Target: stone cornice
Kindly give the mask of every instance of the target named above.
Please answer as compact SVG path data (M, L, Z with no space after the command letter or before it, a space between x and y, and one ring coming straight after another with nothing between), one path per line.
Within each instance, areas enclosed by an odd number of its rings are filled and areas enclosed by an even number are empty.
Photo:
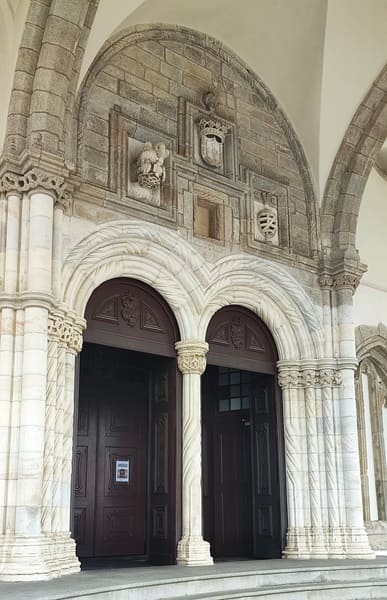
M208 343L192 340L187 340L185 341L176 342L175 346L178 355L177 357L179 370L184 374L196 374L200 375L205 371L206 365L206 355L208 351Z

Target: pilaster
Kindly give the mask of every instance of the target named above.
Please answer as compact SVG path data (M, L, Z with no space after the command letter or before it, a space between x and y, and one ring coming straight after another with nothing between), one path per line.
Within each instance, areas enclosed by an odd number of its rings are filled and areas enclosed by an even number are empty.
M329 437L327 444L327 472L331 487L336 486L337 492L328 489L331 501L334 494L338 503L338 514L331 510L332 518L334 522L332 540L336 547L343 543L345 547L345 558L373 558L374 554L370 548L364 525L362 503L355 386L354 375L357 365L353 316L353 295L366 268L356 258L344 256L323 265L319 280L325 302L330 304L333 317L332 324L332 354L336 355L341 378L341 385L333 391L332 399L328 398L325 391L325 409L331 421L328 425L337 431L334 448L330 447ZM336 475L332 472L336 467Z
M307 361L290 362L281 360L278 364L279 373L278 379L283 395L285 441L285 457L287 477L288 509L288 523L287 542L283 555L287 558L310 558L345 557L344 537L341 537L338 549L332 538L338 533L331 528L332 520L331 512L337 516L338 504L337 499L330 494L332 482L329 478L335 473L335 463L332 462L335 446L333 423L327 417L326 402L330 400L327 390L331 393L341 385L341 375L339 370L327 362ZM327 460L327 446L329 450L329 460ZM341 522L337 517L337 526Z
M7 172L0 177L1 209L1 228L5 235L4 258L4 276L0 280L0 387L7 431L0 457L4 477L0 484L4 501L0 509L2 517L0 532L0 581L17 581L50 578L79 570L79 563L75 555L75 545L69 534L70 464L71 460L73 369L74 353L80 350L82 323L63 311L61 318L67 325L59 329L60 337L52 335L52 322L56 301L54 297L53 278L54 213L68 208L69 199L64 178L51 175L40 169L32 168L23 175ZM58 444L58 396L63 396L63 417L60 421L60 427L64 427L64 445ZM63 448L68 457L56 455L58 448ZM54 472L61 473L55 480ZM57 367L61 361L64 369ZM56 507L59 516L54 515Z

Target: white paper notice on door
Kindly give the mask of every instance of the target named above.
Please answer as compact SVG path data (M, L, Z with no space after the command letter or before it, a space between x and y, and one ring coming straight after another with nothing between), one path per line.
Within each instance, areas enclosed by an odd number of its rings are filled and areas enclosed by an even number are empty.
M129 482L129 460L117 460L116 462L116 466L115 481L119 483L125 483Z

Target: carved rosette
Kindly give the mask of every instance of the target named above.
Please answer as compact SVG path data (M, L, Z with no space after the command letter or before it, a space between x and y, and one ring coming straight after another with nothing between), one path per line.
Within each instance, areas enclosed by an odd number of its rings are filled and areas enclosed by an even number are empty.
M23 175L8 171L3 174L0 178L0 193L8 194L13 192L18 194L27 193L36 190L43 190L55 195L56 203L67 211L71 206L72 201L70 192L67 188L67 183L63 177L47 173L40 169L36 168L32 168Z
M208 344L205 342L198 342L189 340L187 341L176 342L175 347L177 351L177 357L179 370L184 374L195 374L202 375L206 367L206 355L208 351Z
M332 387L337 387L341 385L342 381L341 371L334 369L326 369L322 368L318 369L290 369L281 370L278 375L278 383L281 388L306 388L311 387L315 388Z
M52 314L49 316L48 327L48 335L49 339L55 341L72 352L77 354L81 351L83 339L81 327L69 319L66 318L59 314Z

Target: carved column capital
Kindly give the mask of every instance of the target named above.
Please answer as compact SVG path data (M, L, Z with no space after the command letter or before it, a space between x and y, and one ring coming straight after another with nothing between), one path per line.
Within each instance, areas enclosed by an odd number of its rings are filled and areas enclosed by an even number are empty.
M0 178L0 193L10 194L11 193L21 194L41 190L53 195L55 202L65 210L69 209L71 205L71 193L67 187L67 183L64 177L52 174L35 167L21 174L10 171L4 172Z
M49 339L56 341L77 355L81 351L83 339L81 327L65 317L62 314L52 313L49 315L48 326L48 335Z
M183 374L195 374L202 375L206 367L206 355L208 351L208 344L204 342L192 340L186 340L175 343L175 347L177 352L178 367Z
M323 260L320 265L320 272L318 280L322 290L349 290L354 293L359 284L362 277L367 268L367 267L358 260L349 260L345 258L341 258L340 260L327 261Z
M280 370L278 374L278 383L281 388L307 388L311 387L315 388L330 387L336 387L341 385L342 381L342 377L339 370L331 368L324 368L320 367L303 369L300 367L294 366L296 367L290 367Z
M278 383L281 388L296 388L301 387L301 372L296 369L288 369L286 370L281 370L278 374Z

